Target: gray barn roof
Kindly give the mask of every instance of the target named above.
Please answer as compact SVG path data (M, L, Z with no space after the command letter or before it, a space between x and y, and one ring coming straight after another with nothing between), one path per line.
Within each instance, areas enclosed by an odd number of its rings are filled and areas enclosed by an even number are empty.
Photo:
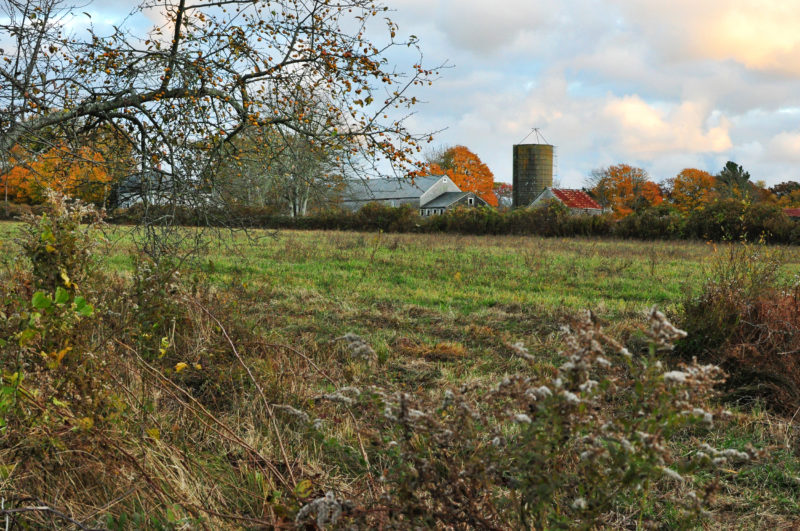
M421 206L421 208L445 208L456 202L466 196L470 195L470 192L446 192L435 198L429 202Z
M413 182L409 179L353 179L346 181L346 189L343 195L343 201L362 201L366 202L378 200L405 199L417 199L427 190L441 178L441 176L426 176L414 178Z

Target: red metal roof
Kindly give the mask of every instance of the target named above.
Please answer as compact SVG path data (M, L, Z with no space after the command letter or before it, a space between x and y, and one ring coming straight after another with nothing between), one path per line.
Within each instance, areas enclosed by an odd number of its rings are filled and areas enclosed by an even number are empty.
M788 216L794 218L800 218L800 208L787 208L782 211Z
M551 188L553 194L566 206L570 208L581 209L602 209L602 206L593 199L585 192L580 190L566 189L559 189Z

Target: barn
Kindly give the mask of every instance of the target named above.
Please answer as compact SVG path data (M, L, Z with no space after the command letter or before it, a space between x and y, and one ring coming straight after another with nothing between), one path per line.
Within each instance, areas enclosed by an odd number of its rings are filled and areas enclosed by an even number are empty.
M603 207L592 198L589 194L582 190L566 189L547 187L534 199L530 206L535 206L545 201L554 199L565 205L573 215L583 214L586 215L598 215L604 212Z
M472 192L463 192L448 176L426 176L413 179L394 179L390 178L372 179L353 179L346 181L341 198L341 206L355 211L369 203L377 203L394 207L405 205L411 205L418 209L421 216L435 215L460 206L466 207L489 206L487 202Z

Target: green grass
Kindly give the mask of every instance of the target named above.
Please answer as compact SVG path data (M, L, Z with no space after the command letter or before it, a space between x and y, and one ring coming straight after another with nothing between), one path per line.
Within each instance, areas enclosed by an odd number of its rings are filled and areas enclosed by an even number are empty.
M548 311L591 309L610 319L626 318L642 312L655 304L668 311L676 310L687 293L699 289L718 246L699 242L658 242L494 236L420 235L332 232L282 231L276 234L255 231L249 236L229 236L221 243L215 240L199 260L201 267L218 286L238 283L253 287L271 286L344 306L412 305L438 312L462 316L479 314L495 307L504 310L534 307ZM124 271L131 268L129 228L113 227L111 239L118 241L107 259L111 268ZM785 248L788 275L800 271L800 255L795 248ZM0 224L0 239L10 239L14 224Z

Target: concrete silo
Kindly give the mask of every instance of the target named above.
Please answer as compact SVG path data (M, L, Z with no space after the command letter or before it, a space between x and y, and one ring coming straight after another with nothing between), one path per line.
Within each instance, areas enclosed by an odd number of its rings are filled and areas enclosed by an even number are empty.
M547 144L518 144L513 146L513 190L512 207L516 208L529 206L534 199L547 187L552 187L553 183L554 153L554 146Z

